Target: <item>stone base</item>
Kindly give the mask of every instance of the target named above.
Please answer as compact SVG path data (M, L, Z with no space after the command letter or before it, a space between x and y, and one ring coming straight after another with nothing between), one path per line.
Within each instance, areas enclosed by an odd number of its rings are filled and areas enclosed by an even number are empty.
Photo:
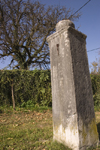
M89 148L98 146L99 142L98 137L97 127L96 126L95 119L92 120L90 124L86 126L87 125L82 125L81 128L82 126L81 130L79 130L78 123L77 121L76 123L76 116L72 116L70 119L69 123L64 128L62 124L58 125L54 125L53 123L53 140L56 141L57 141L67 146L73 150L85 150Z

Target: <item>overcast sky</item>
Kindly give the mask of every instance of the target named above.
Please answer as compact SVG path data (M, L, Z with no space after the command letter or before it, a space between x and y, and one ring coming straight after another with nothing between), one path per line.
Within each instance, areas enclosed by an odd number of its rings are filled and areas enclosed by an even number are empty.
M86 40L87 44L86 45L87 51L92 50L100 47L100 0L90 0L90 2L84 7L80 10L80 11L82 15L79 20L75 21L74 22L76 30L79 26L79 28L78 30L87 35L87 39ZM66 6L68 8L72 8L74 13L76 11L87 2L89 1L87 0L39 0L42 4L46 4L46 6L51 5L55 5ZM100 56L100 55L97 54L100 52L100 49L92 51L88 52L87 52L88 56L89 65L91 65L91 62L95 61L97 57L98 60ZM8 65L9 59L6 59L6 60L2 62L0 60L0 69Z

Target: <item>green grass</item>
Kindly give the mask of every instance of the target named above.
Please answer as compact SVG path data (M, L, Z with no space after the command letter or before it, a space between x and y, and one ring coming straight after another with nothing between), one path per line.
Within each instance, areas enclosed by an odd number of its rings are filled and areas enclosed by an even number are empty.
M52 131L52 114L51 109L40 108L42 109L37 109L33 111L28 110L24 109L20 109L16 111L13 112L12 109L6 110L8 109L2 110L1 108L0 119L0 150L40 150L64 150L69 149L63 145L52 141L53 134Z
M51 108L46 108L42 107L40 108L35 108L32 110L25 109L21 108L17 108L16 111L13 112L12 108L9 109L5 108L0 108L0 150L70 150L69 148L59 143L55 142L52 141L53 134L52 129L52 112ZM96 118L98 130L98 131L100 135L100 113L98 112L96 112ZM98 147L97 150L100 150L100 147ZM92 147L91 150L94 150Z

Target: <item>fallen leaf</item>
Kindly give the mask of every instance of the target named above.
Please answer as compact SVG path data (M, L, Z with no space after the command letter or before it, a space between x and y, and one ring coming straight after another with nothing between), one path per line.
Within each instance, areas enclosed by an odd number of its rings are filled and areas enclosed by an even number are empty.
M6 138L9 139L14 139L12 138Z
M17 127L18 125L19 124L15 124L14 126L13 124L13 127Z

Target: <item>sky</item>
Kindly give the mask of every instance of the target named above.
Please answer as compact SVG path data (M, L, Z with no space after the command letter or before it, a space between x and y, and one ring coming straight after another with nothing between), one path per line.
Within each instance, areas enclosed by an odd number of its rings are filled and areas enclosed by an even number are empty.
M99 51L100 53L100 49L96 50L94 50L92 49L100 48L100 0L68 0L39 0L42 4L46 4L46 6L51 5L57 6L55 5L65 6L67 8L71 8L73 10L73 14L75 12L87 2L89 1L89 3L79 11L82 14L80 18L76 21L74 21L75 26L76 30L78 27L78 30L87 35L86 44L86 50L91 52L87 52L89 65L90 67L92 62L98 60L100 58ZM7 66L10 61L10 58L7 59L3 61L0 60L0 69L2 69ZM92 50L94 51L89 51Z

